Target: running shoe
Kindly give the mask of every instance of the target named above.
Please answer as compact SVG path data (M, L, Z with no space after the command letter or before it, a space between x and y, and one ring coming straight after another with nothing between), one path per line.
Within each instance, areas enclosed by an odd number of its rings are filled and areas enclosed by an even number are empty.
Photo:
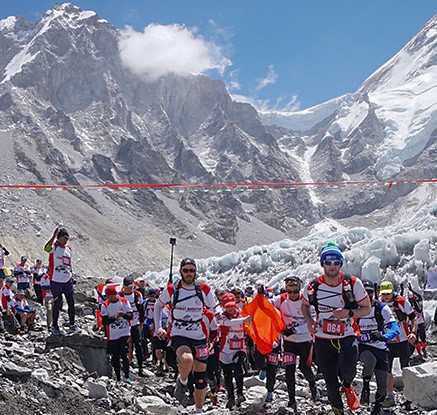
M75 325L70 325L70 327L68 331L71 334L76 334L81 332L81 329Z
M232 399L229 399L226 405L226 408L229 409L233 409L235 407L236 403L234 398L230 398Z
M314 385L310 385L310 387L311 397L314 402L319 400L320 398L320 393L318 389L316 384L312 384Z
M265 402L268 403L273 402L273 392L268 392L266 397Z
M178 377L176 381L176 385L174 391L174 395L175 399L181 403L184 407L187 403L186 395L187 389L187 385L182 384L179 377Z
M259 378L260 380L264 380L266 377L266 370L260 370L259 374Z
M246 397L245 399L244 395L240 395L242 394L238 395L237 396L237 405L240 405L241 403L246 401Z
M389 396L387 396L383 402L382 405L383 408L389 408L395 406L395 400L393 395Z
M360 400L360 404L363 406L369 406L370 398L370 391L368 387L364 387L361 393Z
M59 336L64 335L64 332L58 328L52 328L51 333L54 335Z
M359 408L359 399L354 390L352 385L347 388L343 385L343 390L346 396L346 398L348 406L351 410L355 410Z

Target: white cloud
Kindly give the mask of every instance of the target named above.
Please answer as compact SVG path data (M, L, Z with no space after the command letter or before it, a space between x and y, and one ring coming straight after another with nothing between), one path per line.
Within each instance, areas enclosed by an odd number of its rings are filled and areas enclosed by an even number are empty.
M257 111L266 113L271 112L292 112L300 110L301 103L299 101L297 95L286 96L282 96L277 99L273 105L270 99L260 99L243 95L231 94L232 100L239 102L243 102L251 104Z
M223 55L220 46L207 41L197 34L195 29L176 24L164 26L164 25L151 24L145 27L143 33L134 31L130 26L120 32L119 45L119 50L122 61L131 71L147 80L153 81L166 74L171 73L184 76L201 73L214 69L222 74L227 66L231 65L231 61Z
M270 84L274 84L277 81L278 77L273 68L273 65L269 65L266 77L262 79L260 79L256 80L258 81L257 85L255 89L258 91Z
M229 90L240 90L241 88L241 86L238 80L239 73L239 69L235 69L235 70L229 72L228 77L227 81L226 79L226 84Z

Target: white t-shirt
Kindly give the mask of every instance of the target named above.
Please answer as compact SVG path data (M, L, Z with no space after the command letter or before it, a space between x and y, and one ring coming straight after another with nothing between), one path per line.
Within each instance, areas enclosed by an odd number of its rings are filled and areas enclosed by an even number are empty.
M244 323L242 320L241 312L237 310L237 314L232 318L229 317L225 311L219 318L219 325L224 328L219 329L221 334L220 341L220 348L219 361L225 364L230 364L233 362L235 355L238 351L242 351L246 352L246 348L244 327Z
M352 326L353 318L338 319L333 316L333 310L345 307L345 302L343 298L343 287L344 273L340 273L340 282L335 286L330 286L325 283L324 274L318 278L318 287L317 291L318 309L319 313L317 319L316 337L323 339L339 339L350 336L356 336ZM354 279L353 290L355 300L358 304L367 298L368 296L359 277ZM303 296L303 301L309 305L309 298L308 293L309 283L304 287Z
M117 302L113 303L108 300L104 301L101 307L101 313L102 317L107 316L110 318L115 317L118 311L123 311L124 314L128 312L133 312L128 300L120 296ZM115 340L124 337L131 335L130 334L131 325L130 321L120 317L112 323L108 325L107 334L107 340Z
M68 283L72 278L72 252L71 248L67 244L65 247L61 247L56 241L52 246L49 257L49 276L51 281L62 283Z
M133 318L131 321L131 326L136 326L140 324L139 318L139 314L136 303L135 302L135 292L133 292L130 294L123 293L125 299L126 298L127 299L130 305L133 312ZM138 298L139 296L138 300L142 303L143 299L141 293L137 292Z
M172 314L170 326L170 337L179 336L190 338L194 340L201 340L206 339L208 335L202 326L203 312L204 305L210 310L215 310L216 304L213 291L207 284L201 283L201 288L204 301L204 304L196 294L195 285L187 286L178 283L179 288L179 297L176 305L172 310ZM174 285L168 285L161 293L158 299L163 305L173 303L174 289Z
M371 341L369 336L370 332L379 331L377 321L375 317L375 311L376 303L371 308L371 310L369 314L365 316L358 319L358 325L360 329L361 334L358 338L359 343L366 344L373 347L384 350L388 347L385 341ZM381 314L384 325L384 327L393 322L397 322L390 308L384 303L383 307L381 309Z
M270 302L280 311L282 320L283 320L287 328L293 327L296 331L296 333L292 335L282 337L287 341L297 343L307 342L312 340L313 338L308 329L305 319L301 310L302 296L299 297L296 301L292 301L286 293L274 297ZM315 313L312 307L312 312L313 320L315 317Z

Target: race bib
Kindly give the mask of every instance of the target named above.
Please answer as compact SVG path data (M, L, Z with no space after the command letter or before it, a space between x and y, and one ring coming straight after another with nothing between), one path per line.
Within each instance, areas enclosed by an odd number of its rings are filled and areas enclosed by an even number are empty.
M232 350L240 350L244 348L244 339L240 339L234 340L231 339L229 343L229 348Z
M364 343L371 342L370 333L368 332L364 332L363 334L362 332L358 338L358 340L360 343Z
M288 352L285 352L283 356L282 364L285 366L288 365L292 365L296 364L296 355L292 353Z
M195 358L198 360L204 360L208 359L209 353L209 349L207 345L201 345L199 346L195 346Z
M344 335L345 331L345 323L342 321L338 321L334 320L324 319L322 325L322 329L324 333L332 335Z
M71 258L69 257L63 256L62 258L62 262L64 265L71 266Z
M276 354L271 353L267 354L267 362L272 365L277 366L279 361L279 354Z

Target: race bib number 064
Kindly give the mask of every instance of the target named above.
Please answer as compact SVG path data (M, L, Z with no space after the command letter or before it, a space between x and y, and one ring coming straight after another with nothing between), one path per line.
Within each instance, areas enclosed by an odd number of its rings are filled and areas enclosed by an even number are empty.
M345 323L341 321L332 320L326 319L324 319L322 325L322 329L324 333L334 335L344 335L345 331Z

